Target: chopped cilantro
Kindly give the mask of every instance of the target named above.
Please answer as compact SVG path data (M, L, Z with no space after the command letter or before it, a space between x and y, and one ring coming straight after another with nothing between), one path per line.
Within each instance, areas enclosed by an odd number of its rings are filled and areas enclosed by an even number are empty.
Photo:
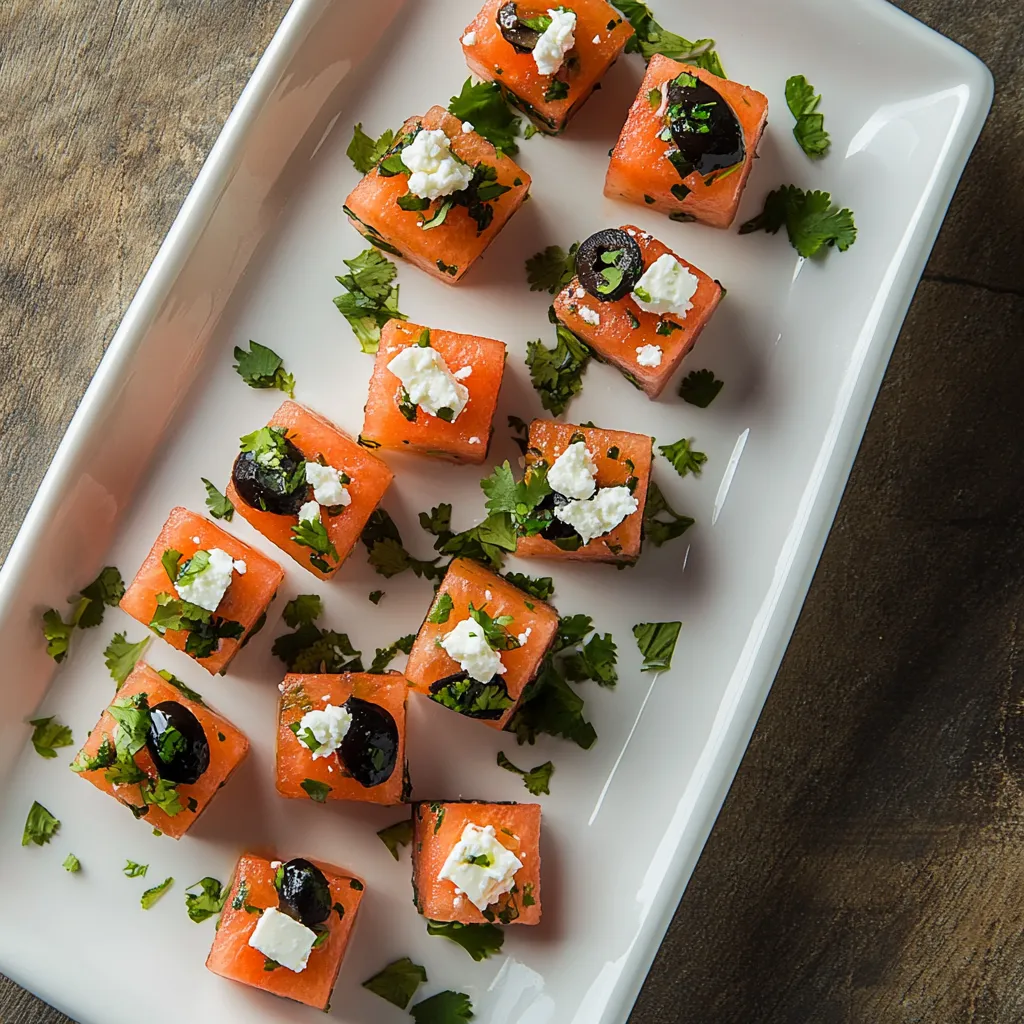
M325 803L328 795L332 791L332 787L325 783L307 778L300 783L301 787L314 802Z
M761 213L740 227L739 234L746 234L761 230L774 234L785 225L791 243L800 255L806 258L814 256L824 247L836 246L842 253L854 244L857 234L853 213L848 209L840 209L833 205L830 193L819 191L807 192L793 185L784 185L768 194Z
M334 562L336 567L340 562L340 556L321 517L313 519L301 519L291 527L291 539L297 544L310 549L309 562L316 568L325 573L330 572L332 568L330 562Z
M420 984L428 981L426 969L405 957L391 963L375 975L362 983L363 987L403 1010L408 1007Z
M123 684L132 671L150 642L150 637L145 637L137 643L132 644L127 641L125 633L116 632L104 651L105 664L118 687Z
M528 341L526 363L529 369L533 386L538 392L543 407L555 415L560 415L574 396L582 390L582 377L591 356L590 348L580 339L562 324L556 324L556 346L552 349L547 348L540 339Z
M81 865L79 859L73 853L69 853L65 859L62 865L65 870L70 873L76 873L80 871Z
M188 633L185 644L185 652L198 659L209 657L217 650L221 639L240 639L245 628L238 622L213 616L209 611L187 601L173 597L167 593L159 593L157 597L157 605L149 625L158 635L163 636L167 630L182 630Z
M235 370L246 384L255 389L278 389L294 399L295 378L284 369L283 359L270 348L250 340L250 351L246 352L242 347L234 347Z
M664 671L670 668L673 654L682 623L677 622L640 623L632 628L639 649L644 659L641 671Z
M490 142L501 152L512 156L519 150L515 138L519 133L521 125L520 119L512 112L502 95L500 88L493 82L481 82L473 84L472 78L466 78L459 95L451 97L448 108L449 112L462 121L471 123L475 131Z
M409 1011L416 1024L462 1024L473 1019L474 1015L471 1001L467 995L449 990L445 990L412 1006Z
M377 606L385 595L385 592L381 590L373 590L368 596L368 599Z
M346 151L347 155L357 170L364 174L369 172L386 153L391 146L394 139L394 132L390 129L386 129L378 139L374 139L366 134L362 128L362 123L357 123L353 130L353 136Z
M706 69L719 77L725 78L725 74L718 56L714 49L714 40L706 39L691 41L664 29L655 19L647 4L636 0L615 0L614 4L628 19L635 33L626 44L626 52L639 52L648 63L655 54L661 54L672 59Z
M122 870L124 875L129 878L145 877L148 870L148 864L140 864L131 860L127 860L125 866Z
M384 509L378 508L370 516L360 538L368 551L368 561L380 575L390 578L412 568L416 576L434 580L440 579L444 573L444 568L437 565L438 559L420 560L410 555L403 545L400 533L392 518Z
M459 922L440 922L427 920L427 933L431 936L441 936L457 943L464 948L474 961L480 961L501 950L504 939L504 931L492 924L463 924Z
M60 827L60 821L38 802L34 801L27 816L21 844L23 847L33 843L39 847L49 843Z
M200 923L217 914L222 910L228 893L217 879L207 876L187 888L185 892L185 899L188 915L193 922Z
M205 706L205 702L201 694L197 692L167 670L159 670L158 675L181 692L187 698L194 703Z
M483 683L469 677L463 672L441 685L436 681L430 688L430 698L441 705L468 717L486 720L495 720L501 718L505 711L514 704L503 681Z
M201 478L207 493L205 503L212 517L231 521L235 510L232 502L213 485L211 481L205 478Z
M432 507L429 513L419 513L419 522L422 529L436 536L446 533L450 534L452 506L450 503L443 503Z
M148 910L165 894L174 882L173 877L168 877L162 883L143 892L140 901L142 908Z
M644 537L657 547L679 537L694 524L695 519L675 512L669 505L657 484L652 479L648 486L647 498L644 510Z
M495 618L485 611L485 606L477 609L471 600L469 606L469 612L472 619L482 628L487 643L494 650L512 650L521 646L516 636L512 635L507 628L514 620L512 615L502 615Z
M410 844L413 837L413 823L411 819L404 819L392 825L378 831L377 835L388 849L394 859L398 862L400 848Z
M553 79L546 88L544 94L544 99L549 102L562 100L567 98L569 93L569 87L567 83L558 79Z
M679 395L687 402L700 408L707 408L717 396L724 386L724 382L715 378L713 371L706 369L692 371L685 376L680 384Z
M108 737L104 736L94 755L89 755L83 749L79 751L71 765L71 770L77 773L102 769L111 766L116 758L115 748Z
M55 662L60 663L65 659L76 623L73 617L71 622L64 622L56 609L49 609L42 616L43 634L46 641L46 652Z
M81 591L71 610L69 620L65 622L56 609L48 609L43 616L43 630L47 654L59 664L67 655L74 628L91 628L101 624L105 607L117 605L125 593L124 581L116 567L108 566L103 568L97 578Z
M283 620L289 627L294 629L300 625L314 623L320 616L323 610L321 597L315 594L302 594L293 599L286 604L283 611Z
M552 577L532 577L528 575L516 572L509 572L504 574L504 578L514 586L540 600L547 600L554 594L554 582Z
M28 722L34 728L31 740L36 752L45 758L57 758L56 748L73 745L72 730L58 721L55 716L45 717Z
M362 671L361 652L353 647L347 634L320 628L314 623L323 610L319 598L314 595L300 595L286 606L284 615L286 623L294 622L297 627L294 632L277 636L272 647L272 654L284 662L291 672L302 673L338 673L348 671Z
M506 727L516 735L519 743L534 743L538 735L543 733L568 738L584 749L589 749L597 739L596 730L582 717L584 702L569 685L549 654L545 659L536 678L526 689L519 706Z
M690 441L685 437L669 445L659 445L658 449L665 458L670 462L681 477L686 476L688 472L696 476L701 474L703 466L707 461L707 455L702 452L692 449Z
M528 140L540 132L540 129L535 125L529 122L524 131L524 138Z
M523 888L522 897L523 906L526 907L532 906L536 904L536 900L533 894L533 883L526 883Z
M416 639L416 634L407 634L385 648L376 649L374 658L368 671L374 674L383 674L392 660L400 653L409 654Z
M824 116L817 111L821 98L803 75L789 77L786 83L785 92L787 104L796 122L792 132L806 155L813 158L825 156L830 148L830 136L824 128Z
M499 751L497 755L497 762L498 766L522 777L525 786L532 795L550 794L549 783L554 770L553 762L548 761L527 771L519 768L510 761L503 752Z
M438 597L427 618L427 622L434 624L442 624L447 623L454 605L450 594L446 593L442 593Z
M334 299L336 307L348 321L363 352L376 354L380 338L380 329L391 319L408 319L398 309L399 287L392 284L397 272L395 265L376 249L371 247L365 250L352 259L343 261L351 273L335 278L346 291Z
M527 278L531 291L547 291L552 296L569 284L576 272L576 254L580 243L574 242L567 251L556 245L549 246L526 260L525 265Z

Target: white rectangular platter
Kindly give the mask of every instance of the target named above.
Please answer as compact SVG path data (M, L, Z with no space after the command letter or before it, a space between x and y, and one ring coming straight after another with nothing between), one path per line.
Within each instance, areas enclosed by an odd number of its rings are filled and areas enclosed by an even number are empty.
M324 595L327 622L367 652L417 628L431 598L430 584L407 575L383 582L358 548L333 584L321 584L292 563L266 628L222 678L210 678L188 658L154 639L147 659L178 674L251 736L252 755L184 841L155 837L120 806L31 749L26 719L56 712L82 740L113 692L100 652L116 629L139 639L141 627L113 608L101 628L76 635L68 662L56 671L42 648L39 617L112 563L130 580L172 505L203 511L202 475L225 486L240 435L265 423L281 395L248 390L232 370L232 348L252 338L280 351L298 382L297 398L357 434L371 366L331 302L343 261L365 247L342 217L342 199L358 178L344 152L356 120L374 134L456 93L467 74L458 42L477 0L296 0L235 110L99 368L0 575L0 627L5 715L0 723L0 876L7 880L0 938L0 970L84 1023L212 1021L308 1021L312 1011L218 979L203 968L214 927L189 921L181 891L207 873L226 881L243 849L318 857L350 868L368 881L364 907L334 995L332 1017L350 1024L409 1019L359 985L388 961L407 955L428 967L426 994L448 987L470 994L479 1021L489 1024L623 1024L736 770L791 633L913 289L991 98L990 75L972 56L879 0L725 0L712 4L654 4L661 21L692 38L713 35L730 76L769 95L772 117L739 219L754 215L767 191L784 181L827 190L856 213L860 238L849 252L802 263L784 239L681 224L601 196L607 157L644 70L639 57L622 58L562 138L525 140L519 158L534 177L533 197L456 290L400 263L401 307L414 321L503 339L511 348L491 461L517 458L505 417L541 414L523 359L527 339L551 336L546 295L527 292L522 261L536 250L632 220L725 284L729 294L685 366L712 368L727 386L706 411L681 403L673 385L652 404L609 367L593 364L566 419L654 434L662 445L688 435L710 458L700 479L679 479L660 458L654 475L672 504L698 521L676 546L647 550L635 569L548 563L561 613L587 612L619 642L621 682L613 692L586 685L587 711L600 737L590 752L547 737L531 749L416 697L410 707L411 768L416 798L527 799L519 780L494 764L500 748L520 764L556 763L551 796L543 798L544 923L509 930L502 954L477 965L452 943L428 937L411 903L408 852L395 864L374 833L402 816L395 809L289 802L276 796L271 772L279 663L269 654L285 600L308 591ZM451 500L458 530L484 517L478 470L388 454L398 478L384 501L414 554L431 552L416 513ZM814 164L796 148L782 92L787 75L801 73L821 91L834 150ZM684 624L671 672L644 676L630 629L637 622L680 618ZM18 845L31 800L40 799L64 824L45 849ZM147 884L173 874L176 888L148 913L139 908L140 883L121 876L125 858L152 864ZM227 529L276 558L279 553L237 516ZM80 875L60 870L68 851L82 859ZM388 593L378 608L366 596L378 586ZM541 564L510 561L510 567L536 573Z

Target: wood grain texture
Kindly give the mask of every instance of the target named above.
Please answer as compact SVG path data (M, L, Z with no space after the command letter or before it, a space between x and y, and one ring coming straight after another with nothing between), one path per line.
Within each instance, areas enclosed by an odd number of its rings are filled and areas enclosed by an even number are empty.
M950 212L896 350L837 519L794 638L737 779L635 1010L631 1024L915 1024L1015 1024L1024 1018L1024 523L1024 449L1019 409L1024 388L1024 194L1016 180L1024 163L1024 25L1018 0L902 0L898 5L973 49L994 69L996 105ZM284 0L8 0L0 6L0 95L14 98L0 109L0 202L7 218L0 246L0 465L0 551L6 552L95 365L263 48L289 4ZM57 1024L67 1019L0 978L0 1021L10 1024Z

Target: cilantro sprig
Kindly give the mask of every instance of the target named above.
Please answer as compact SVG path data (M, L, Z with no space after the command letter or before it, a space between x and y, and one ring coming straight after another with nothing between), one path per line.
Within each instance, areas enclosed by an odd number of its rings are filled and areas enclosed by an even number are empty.
M546 291L553 296L570 283L576 272L576 254L579 247L579 242L573 242L567 251L556 245L549 246L525 260L526 277L531 291Z
M319 516L312 519L301 519L291 527L291 538L296 544L310 549L309 563L324 573L330 572L340 564L340 555L329 534L322 518Z
M529 770L521 769L511 762L501 750L497 755L497 766L520 776L527 790L533 795L550 794L550 779L555 770L552 762L548 761Z
M113 637L103 652L105 664L119 688L125 682L149 644L151 637L146 637L134 644L128 642L125 633L117 632Z
M431 509L430 513L420 513L420 526L435 537L434 548L443 555L472 558L497 570L503 568L505 552L514 552L516 545L516 535L510 519L504 512L489 514L481 523L460 533L453 532L450 528L451 504L444 503ZM446 565L435 570L440 578L447 569Z
M661 54L674 60L703 68L722 78L726 77L712 39L691 41L665 29L657 22L647 4L636 0L614 0L614 4L629 21L634 30L634 35L626 44L626 52L639 52L648 63L655 54Z
M301 595L286 605L283 620L295 630L277 637L272 645L272 654L281 660L293 673L334 673L363 671L361 653L353 647L347 634L320 628L315 623L322 613L322 603L316 595Z
M194 923L200 923L219 913L222 909L228 894L220 881L212 877L208 876L190 886L185 891L185 900L188 916Z
M56 609L47 609L42 618L43 635L46 642L46 652L55 662L60 663L66 658L75 628L92 628L102 623L105 607L116 606L124 595L125 587L120 573L116 567L108 566L103 568L97 578L80 592L72 607L68 621L64 620Z
M378 351L381 328L391 319L408 320L407 316L398 309L399 287L393 283L397 273L395 265L377 249L370 247L350 260L342 260L351 272L335 278L346 291L333 299L336 307L349 323L363 352L372 354Z
M519 151L515 139L520 133L521 121L508 106L497 84L492 82L481 82L474 84L472 78L466 78L459 95L451 97L448 108L449 112L462 121L471 123L475 131L494 145L500 152L512 155Z
M403 1010L407 1008L420 985L428 980L425 968L415 963L407 956L389 964L375 975L362 983L363 987Z
M704 465L707 461L707 455L692 448L690 440L685 437L668 445L659 445L658 449L681 477L685 477L690 472L695 476L700 476Z
M250 339L248 352L238 346L234 347L235 370L248 386L255 389L278 389L294 399L295 380L293 375L285 370L282 357L269 348Z
M364 133L361 122L354 126L352 139L347 147L346 154L350 159L356 169L363 174L368 173L387 152L394 141L394 132L390 129L386 129L376 140Z
M489 923L473 924L465 924L458 922L441 922L427 920L427 935L445 937L461 946L474 960L479 962L500 951L504 940L504 932L497 926Z
M389 578L411 569L417 577L438 581L444 574L444 568L437 565L438 559L423 560L413 557L404 547L400 531L389 514L383 508L378 508L371 514L361 534L361 540L368 552L368 560L379 575Z
M207 495L205 501L207 507L212 517L228 521L232 520L235 509L231 501L222 493L216 487L211 481L205 478L200 478L206 489Z
M670 669L673 655L682 623L678 621L670 622L640 623L633 627L633 633L638 647L644 659L641 671L665 671Z
M44 718L36 719L29 722L33 729L31 740L34 748L39 755L50 760L57 757L56 749L73 745L72 728L60 723L54 715Z
M579 394L583 386L582 378L591 357L590 347L562 324L556 324L556 345L551 350L539 339L528 341L526 362L533 386L538 393L543 407L555 415L559 415L565 410L572 398Z
M824 117L818 110L821 98L803 75L789 77L786 83L785 92L787 104L796 122L793 129L794 136L806 155L813 158L826 156L831 144L829 133L824 128Z
M793 185L783 185L767 195L762 212L741 226L738 233L747 234L762 230L774 235L785 226L791 244L803 258L814 257L822 248L835 246L842 253L855 243L857 231L852 211L834 206L830 193L819 191L805 191Z
M445 990L412 1006L409 1011L416 1024L462 1024L473 1019L474 1015L471 1001L466 994Z
M712 371L708 369L692 371L686 375L680 383L679 394L686 402L701 408L707 408L720 392L724 386L724 381L717 379Z

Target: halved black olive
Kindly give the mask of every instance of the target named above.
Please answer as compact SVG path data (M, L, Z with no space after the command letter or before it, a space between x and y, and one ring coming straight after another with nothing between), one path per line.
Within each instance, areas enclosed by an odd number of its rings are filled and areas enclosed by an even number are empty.
M254 452L243 452L236 458L232 472L232 478L240 497L253 508L281 515L296 515L308 498L309 486L306 481L304 468L305 460L303 454L286 438L284 444L286 452L277 466L261 465Z
M669 83L667 90L667 113L671 137L679 151L679 158L671 160L683 179L695 170L702 176L739 164L745 157L745 144L743 130L731 106L714 88L692 75L685 72Z
M325 876L313 863L301 858L296 858L283 864L275 879L281 910L310 928L327 920L331 912L332 902L329 884Z
M499 8L497 15L497 23L503 37L517 52L526 53L531 53L539 40L541 33L523 23L520 18L516 3L509 1Z
M554 541L561 539L577 538L582 542L582 538L572 526L553 516L550 523L541 531L541 536L549 540ZM552 510L569 504L571 499L557 492L551 492L543 498L536 508L540 510Z
M210 751L208 740L201 724L189 709L176 701L165 701L150 707L151 722L146 739L146 746L153 760L160 777L174 783L195 784L209 767Z
M604 229L591 235L580 244L576 256L576 271L580 284L592 296L603 302L619 300L629 293L642 275L644 270L642 253L635 239L620 229Z
M345 704L352 717L351 723L338 752L339 760L356 781L365 787L380 785L389 779L396 767L399 742L398 730L393 716L383 707L356 697L350 697Z
M470 678L468 672L462 671L437 680L429 686L431 698L452 710L471 718L482 720L495 720L500 719L513 702L508 692L506 684L500 675L495 674L487 684ZM503 707L473 708L487 687L493 687L499 689ZM468 685L460 689L456 685L468 681ZM440 696L447 691L444 699Z

